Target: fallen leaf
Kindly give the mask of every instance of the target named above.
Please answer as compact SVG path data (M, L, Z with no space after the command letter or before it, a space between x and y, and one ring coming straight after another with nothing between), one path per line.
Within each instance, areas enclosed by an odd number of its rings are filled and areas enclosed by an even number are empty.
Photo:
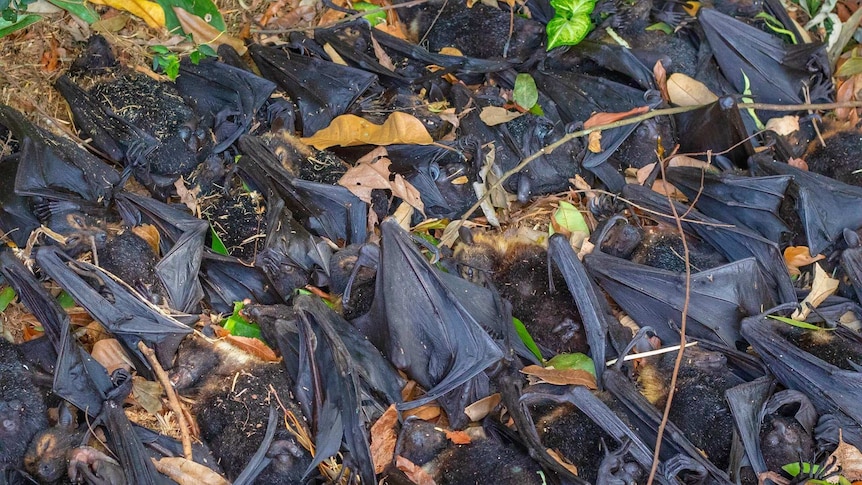
M704 161L691 157L683 155L674 155L668 162L668 167L692 167L699 168L710 171L715 171L715 167Z
M480 113L480 119L488 126L493 126L505 123L524 115L526 113L506 110L505 108L493 106L489 106L482 109Z
M401 227L407 231L411 230L410 229L410 221L415 211L413 207L406 203L403 203L396 209L392 216L398 223Z
M370 35L373 49L375 56L380 64L384 67L394 72L396 69L393 62L389 56L381 46L372 33Z
M839 428L839 445L826 461L826 463L834 463L823 476L829 476L830 472L840 470L840 475L848 480L853 481L862 480L862 452L857 448L843 441L843 434ZM838 478L838 473L833 477L827 478L826 481L830 483L839 483Z
M91 353L93 359L100 363L110 373L120 368L130 371L134 366L132 362L121 345L118 340L111 338L105 338L94 343Z
M202 484L215 485L230 485L230 482L208 467L182 457L166 457L158 460L152 459L156 467L157 471L167 476L180 485L198 485Z
M795 115L786 115L788 116L770 118L765 125L765 129L773 131L782 136L787 136L799 130L799 117Z
M577 477L578 473L577 467L575 465L568 462L564 459L554 450L550 449L546 449L546 452L555 460L568 470Z
M520 370L523 374L537 378L539 381L555 385L582 385L591 389L597 389L595 377L588 372L576 369L559 369L547 368L536 365L530 365Z
M338 64L344 66L348 66L347 62L340 55L328 42L323 45L323 49L330 58L333 63Z
M645 113L649 111L649 106L640 106L625 112L605 113L595 113L588 118L584 123L584 129L588 129L593 127L607 124L622 120L629 117Z
M415 464L411 461L401 456L396 456L396 467L406 475L411 481L417 485L436 485L436 484L432 477L420 467Z
M130 19L129 15L119 14L106 18L104 17L90 25L90 27L93 31L103 33L115 33L123 29Z
M391 174L390 169L391 162L384 147L378 147L363 157L339 179L338 184L344 186L359 198L367 203L371 204L371 194L374 189L386 189L391 190L394 196L400 198L412 207L424 213L424 207L418 190L399 174Z
M804 171L808 171L809 167L807 163L804 159L792 157L788 160L787 164Z
M372 426L370 432L371 439L370 450L375 469L376 474L382 473L387 466L393 461L398 434L395 429L398 423L398 413L394 405L391 405Z
M483 419L494 410L501 401L501 397L500 393L494 393L471 404L465 408L464 412L472 422L477 422Z
M447 439L451 441L454 444L459 445L463 445L470 444L472 441L469 435L463 431L443 430Z
M191 34L196 44L209 44L216 50L221 44L226 44L234 48L240 55L244 55L247 49L243 41L218 30L203 19L178 7L174 7L173 10L177 17L184 31Z
M824 259L825 255L819 254L813 257L810 254L808 246L790 246L785 249L783 254L785 261L785 263L791 276L800 274L799 267L806 266L818 261Z
M381 145L402 144L428 145L434 141L421 121L412 115L396 111L390 115L382 125L377 125L356 115L348 114L337 116L328 127L318 131L311 137L300 138L305 143L311 145L320 150L335 146Z
M145 0L90 0L96 4L105 5L123 11L128 12L144 20L149 27L157 29L165 26L165 16L164 11L161 6L157 3Z
M139 405L152 415L158 415L162 410L162 403L161 396L163 392L162 386L158 382L150 381L138 376L134 376L131 396Z
M602 151L601 142L601 131L595 131L588 134L588 149L593 153L599 153Z
M160 235L157 228L150 224L143 224L139 226L136 226L131 229L134 234L143 239L144 239L156 255L159 255Z
M231 335L227 335L225 338L226 341L239 348L265 361L272 362L277 362L280 360L273 350L260 340L256 338L246 337Z
M447 55L452 56L456 56L463 57L463 53L458 49L454 47L444 47L439 50L439 54Z
M804 321L811 312L812 308L817 308L826 298L834 293L837 289L840 281L831 277L819 264L815 263L815 274L811 289L809 293L800 304L800 307L791 316L792 320Z
M665 69L663 65L659 59L655 64L653 68L653 73L656 80L656 84L661 94L663 99L668 103L670 99L667 86L667 74Z
M681 106L688 106L708 104L717 101L718 97L710 91L708 87L702 83L684 74L678 73L674 73L668 78L667 87L671 103Z

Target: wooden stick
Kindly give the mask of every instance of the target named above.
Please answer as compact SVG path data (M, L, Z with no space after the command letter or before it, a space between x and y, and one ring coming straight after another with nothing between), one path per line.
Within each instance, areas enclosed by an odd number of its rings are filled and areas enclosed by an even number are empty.
M142 341L138 341L138 349L144 354L151 366L156 376L164 389L168 399L169 406L177 417L179 424L184 457L189 460L193 460L191 440L189 432L189 426L175 390L171 384L168 376L158 361L153 350L149 348Z

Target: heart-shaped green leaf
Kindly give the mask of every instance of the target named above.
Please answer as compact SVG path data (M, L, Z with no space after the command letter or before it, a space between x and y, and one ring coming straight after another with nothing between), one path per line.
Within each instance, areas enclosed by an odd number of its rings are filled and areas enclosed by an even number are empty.
M568 19L559 16L552 18L548 23L546 29L548 37L548 50L565 45L575 45L584 39L593 27L593 25L588 15L582 15Z

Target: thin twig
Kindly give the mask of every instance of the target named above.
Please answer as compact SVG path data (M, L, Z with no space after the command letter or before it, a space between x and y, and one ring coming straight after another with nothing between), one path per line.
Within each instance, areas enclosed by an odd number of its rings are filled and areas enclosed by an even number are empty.
M312 30L329 28L380 12L384 12L393 9L410 7L424 4L430 0L412 0L401 4L384 6L371 10L364 11L356 13L321 26L316 26L298 27L286 29L251 29L251 33L268 34L283 34L293 32L303 32Z
M681 313L680 336L680 345L674 365L665 406L661 422L657 431L657 436L654 449L653 460L647 485L652 485L658 468L660 451L664 432L668 421L680 369L686 345L686 329L691 287L691 267L689 249L681 220L673 200L668 193L667 198L673 214L677 228L681 238L684 252L685 274L685 289L683 309ZM662 172L662 180L666 179L663 161L659 160L659 164Z
M152 367L154 373L164 389L168 399L169 406L177 417L179 424L183 449L183 453L186 459L193 460L191 440L189 432L189 427L184 414L175 390L171 384L168 376L158 361L153 350L146 346L143 341L138 341L138 347Z
M558 140L546 146L522 160L518 165L504 173L499 180L492 185L461 217L466 220L470 214L479 209L481 205L489 196L492 192L498 189L512 176L518 173L534 160L544 155L552 153L556 149L574 139L588 135L592 132L606 130L637 123L659 116L674 115L696 110L709 106L706 104L653 110L646 113L603 125L599 125L586 129L573 132L565 135ZM848 102L832 103L785 105L758 103L741 103L736 105L740 109L760 109L774 111L782 111L829 110L841 108L862 108L862 101L846 101Z

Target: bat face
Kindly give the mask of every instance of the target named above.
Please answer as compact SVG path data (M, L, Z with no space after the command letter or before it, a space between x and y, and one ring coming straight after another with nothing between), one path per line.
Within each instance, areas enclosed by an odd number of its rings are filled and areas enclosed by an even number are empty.
M30 441L37 433L47 428L46 410L41 391L32 382L25 367L22 362L20 353L14 344L0 338L0 469L13 468L21 469L25 452Z
M143 296L156 305L163 303L165 298L165 291L156 274L157 258L149 244L131 231L126 231L121 234L109 239L102 250L98 252L100 266L121 279L134 288Z
M862 134L856 127L844 130L834 131L825 135L826 147L822 146L818 140L811 143L807 152L804 157L810 171L821 174L850 185L862 186L862 176L857 155L862 147Z

